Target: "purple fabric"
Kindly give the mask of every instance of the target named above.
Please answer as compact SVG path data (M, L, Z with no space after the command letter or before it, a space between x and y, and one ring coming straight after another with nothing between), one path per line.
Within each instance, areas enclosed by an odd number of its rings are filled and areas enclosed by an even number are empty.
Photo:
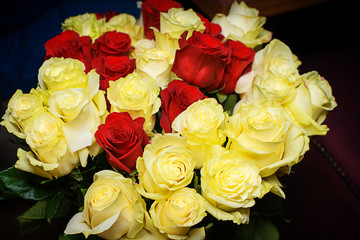
M358 57L360 53L360 49L355 49L351 52L339 51L335 51L318 56L309 56L303 59L304 70L316 69L328 80L332 87L334 95L339 106L328 114L325 124L331 129L326 136L316 137L324 146L330 154L341 166L357 188L360 189L360 148L359 105L360 100L358 99L360 86L358 74L359 62Z
M286 205L286 218L290 220L290 223L283 224L279 226L280 234L281 239L301 240L306 239L360 239L360 231L357 230L360 225L360 207L359 200L355 198L341 179L331 166L315 148L311 148L301 163L293 167L293 173L285 177L286 188L284 190L286 194L285 207Z

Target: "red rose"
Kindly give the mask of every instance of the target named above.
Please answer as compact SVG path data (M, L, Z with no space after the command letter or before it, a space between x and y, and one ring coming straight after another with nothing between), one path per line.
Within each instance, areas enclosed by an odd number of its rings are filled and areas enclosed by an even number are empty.
M251 69L251 65L254 59L255 51L251 48L247 47L242 43L238 41L228 40L223 45L229 49L230 49L231 55L231 59L230 64L226 65L224 74L223 79L221 85L222 90L219 92L225 94L229 94L233 93L237 82L240 77Z
M74 31L70 30L62 31L61 34L47 41L44 45L46 52L45 60L46 60L52 57L60 57L77 59L84 63L87 72L91 70L92 52L91 45L92 47L92 41L90 37L86 36L79 37L81 36Z
M94 56L97 57L106 56L110 55L123 56L128 55L129 50L132 49L131 44L131 39L128 34L120 32L112 31L105 33L94 41L93 49L95 52Z
M108 11L105 12L107 13L95 13L97 19L100 19L105 18L106 23L107 22L113 17L119 14L120 13L116 11L112 11L108 10Z
M110 55L103 57L96 57L93 59L92 66L100 76L100 89L105 91L109 86L109 81L114 81L125 76L134 71L135 67L135 59L130 59L126 56L114 56Z
M154 39L154 35L153 30L149 28L151 27L155 27L156 29L160 29L160 12L166 12L171 8L181 8L181 3L175 1L167 0L147 0L142 3L142 13L144 29L145 34L148 39Z
M206 97L200 90L195 87L190 85L183 81L179 80L174 80L169 83L167 88L161 91L161 106L162 112L161 114L160 125L166 133L172 132L171 125L175 118L189 106L193 103L199 100L206 98Z
M193 35L188 40L185 46L181 46L181 49L176 51L175 59L173 65L172 70L176 75L192 85L194 85L208 92L218 89L222 80L226 64L229 62L229 53L227 48L225 48L220 40L209 35L194 31Z
M105 121L105 124L101 124L95 134L95 137L98 144L105 150L108 162L113 167L118 170L123 170L129 173L136 167L136 161L139 156L142 156L144 147L149 143L149 139L143 129L144 118L138 118L134 120L130 117L129 113L125 112L120 113L114 112L108 115Z
M217 38L222 41L225 38L221 33L222 30L220 25L213 23L212 23L206 18L201 15L202 14L197 13L198 17L199 16L205 27L205 29L204 33L216 38Z

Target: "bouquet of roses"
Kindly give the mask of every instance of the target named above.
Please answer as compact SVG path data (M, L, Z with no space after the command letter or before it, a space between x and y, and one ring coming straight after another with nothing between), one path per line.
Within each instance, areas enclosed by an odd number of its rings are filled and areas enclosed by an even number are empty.
M328 112L337 106L328 82L315 71L300 75L298 68L300 61L282 41L272 38L272 34L263 28L265 20L256 9L250 8L243 2L234 2L228 15L218 14L210 21L191 9L184 10L180 3L168 0L147 0L142 3L140 20L124 13L113 12L84 14L66 19L62 26L63 32L45 43L46 55L38 75L38 86L27 93L17 90L10 100L1 124L25 146L17 151L18 159L14 166L0 173L1 198L20 197L37 202L18 219L24 231L36 230L48 221L62 218L67 221L61 240L96 236L105 239L204 239L206 234L210 235L213 223L227 222L239 230L238 236L249 236L260 229L242 227L256 220L256 215L252 214L272 194L286 198L278 179L281 175L290 173L291 166L299 162L309 148L309 136L326 134L329 129L323 123ZM277 238L278 234L267 226L269 237Z

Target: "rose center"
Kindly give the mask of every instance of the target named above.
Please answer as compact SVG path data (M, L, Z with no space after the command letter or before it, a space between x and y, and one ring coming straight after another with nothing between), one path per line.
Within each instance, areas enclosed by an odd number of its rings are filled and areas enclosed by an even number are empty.
M79 105L83 99L83 97L78 94L71 94L73 95L68 95L62 96L59 100L58 104L60 108L65 109L70 109Z
M90 205L94 210L101 211L108 207L109 206L117 199L119 194L119 190L114 186L104 186L92 191L92 192L89 199L89 203Z

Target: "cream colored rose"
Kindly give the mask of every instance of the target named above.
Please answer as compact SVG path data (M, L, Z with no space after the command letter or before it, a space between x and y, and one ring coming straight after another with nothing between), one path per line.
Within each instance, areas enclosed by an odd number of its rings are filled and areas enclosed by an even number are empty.
M170 8L167 13L163 12L160 13L160 32L164 34L169 34L172 38L179 39L183 32L188 31L187 37L190 37L192 35L193 31L197 31L202 32L206 29L200 18L192 9L185 10L181 8Z
M284 105L294 100L296 93L296 87L290 82L285 79L278 77L273 74L267 74L267 78L263 78L259 75L255 76L250 90L245 97L241 100L240 104L244 102L249 103L254 103L259 102L265 100L272 100ZM238 106L236 106L235 111L236 111Z
M24 120L29 118L37 112L42 111L43 111L43 103L40 98L36 97L35 95L30 93L28 94L24 94L21 90L17 90L10 100L9 99L8 107L11 112L12 116L20 121Z
M86 88L88 79L88 75L84 73L85 69L84 64L80 61L75 59L67 58L50 58L43 63L39 70L38 78L40 87L45 90L56 91L63 90L68 87L75 88Z
M144 231L146 231L145 227L150 224L149 219L146 215L145 202L137 192L134 184L130 178L126 178L120 174L109 170L104 170L94 174L94 181L86 192L84 199L84 209L82 212L75 214L68 224L65 230L65 234L74 234L83 233L86 238L92 234L97 235L104 239L110 239L135 238ZM162 239L160 233L158 239ZM148 238L152 240L157 238Z
M72 88L68 87L63 90L56 91L51 94L48 99L49 111L56 116L61 118L65 123L63 127L64 132L67 142L72 153L76 151L89 146L95 143L94 134L101 123L102 119L106 112L106 104L104 92L99 90L99 75L93 70L88 73L88 79L86 88Z
M192 35L193 31L197 31L202 32L205 30L205 27L201 20L192 9L186 10L179 8L172 8L166 13L160 13L160 29L153 28L154 33L155 37L156 48L160 50L164 51L168 53L171 59L171 64L175 56L176 52L179 48L179 39L182 33L188 30L187 37L188 38Z
M332 94L332 90L330 85L327 80L321 77L319 73L315 71L311 71L302 75L301 76L305 84L309 90L312 108L312 117L317 123L321 124L325 119L328 112L334 109L337 105L335 98Z
M182 188L172 193L167 199L158 200L153 203L151 207L150 212L152 218L154 222L154 225L160 229L160 232L165 233L169 239L189 239L188 233L191 227L202 221L202 220L206 215L206 211L205 202L204 198L193 189L187 188ZM204 239L205 237L204 232L202 237L197 239Z
M172 126L173 131L187 137L188 148L193 152L196 160L196 168L201 168L206 155L210 146L215 145L222 145L226 140L225 136L222 132L225 122L228 116L224 113L223 108L214 98L209 98L197 101L191 105L174 119Z
M172 37L169 33L163 33L154 28L153 30L155 38L155 48L169 53L169 56L171 56L171 59L174 59L176 54L176 52L179 48L180 49L179 43L179 39L177 38Z
M79 86L75 85L75 89L70 86L62 90L54 91L50 91L50 95L48 98L48 110L56 116L61 118L66 123L61 127L69 149L72 154L78 151L79 156L81 156L81 165L86 167L88 155L95 156L100 152L100 148L97 144L94 135L98 127L103 121L107 112L104 92L99 90L99 75L92 69L85 77L85 83L78 84ZM64 72L68 71L64 68Z
M153 48L154 49L147 50L140 56L136 60L136 67L139 72L142 72L147 74L156 80L158 86L162 88L162 89L166 88L169 82L170 75L173 59L166 50L164 51Z
M35 149L44 147L48 146L52 147L59 142L59 137L62 138L62 129L63 121L59 118L55 116L48 112L45 112L35 119L32 125L28 125L25 129L27 143L30 147ZM61 149L66 149L66 145L62 145L62 147L57 147L62 153ZM60 154L60 156L64 154Z
M55 115L62 118L65 122L69 122L77 117L82 109L89 101L85 93L85 89L79 88L68 88L61 91L58 91L51 95L49 99L49 103L50 109L48 110Z
M136 59L140 57L145 51L155 48L155 41L150 39L142 39L138 41L134 44L134 49L132 50L130 54L130 58L132 58Z
M231 220L238 224L249 222L248 221L249 208L255 204L255 198L261 198L263 194L262 178L259 174L259 170L254 163L244 158L235 151L226 151L221 147L216 145L211 148L208 159L204 162L204 166L201 170L201 182L202 196L206 199L207 211L219 220Z
M255 163L260 170L260 176L265 177L270 176L280 169L283 171L288 171L288 168L297 163L302 159L305 153L309 148L309 140L305 132L294 124L286 112L278 103L271 101L263 101L258 103L253 103L241 104L239 109L234 115L230 117L224 131L230 139L228 145L230 149L235 149L240 152L242 156L248 158Z
M242 0L240 3L234 1L227 16L223 14L217 14L212 20L212 22L220 25L222 29L222 34L228 39L240 41L249 47L254 48L257 46L267 42L272 38L272 33L264 29L263 26L266 21L266 17L259 17L259 11L253 8L249 8Z
M284 107L289 113L296 124L300 127L305 130L306 134L310 136L313 135L325 135L329 129L326 125L322 124L326 117L328 111L332 110L336 107L336 103L334 98L332 95L332 91L330 86L326 80L322 79L320 75L314 71L302 75L302 79L303 81L296 89L294 100L284 105Z
M110 81L108 90L107 91L107 97L111 105L111 112L129 112L132 118L143 117L145 118L144 129L149 135L154 127L155 121L155 113L158 112L161 102L160 98L158 97L160 89L157 85L156 81L148 75L136 72L132 72L134 73L128 74L125 78L121 78L116 81Z
M136 167L139 174L139 184L137 187L138 191L144 196L151 199L162 199L167 197L174 191L184 187L191 183L194 174L193 170L194 170L195 163L192 157L192 153L186 148L186 139L178 135L169 133L164 135L158 135L151 139L151 143L147 145L144 149L143 157L138 158Z
M41 113L45 111L44 104L41 98L33 93L37 90L32 89L30 93L24 94L21 90L17 90L14 94L10 99L8 103L8 107L3 117L1 124L7 128L8 132L12 133L20 138L25 138L24 130L26 125L30 124L33 119L34 118Z
M87 13L79 15L70 17L65 20L62 24L62 29L65 30L72 30L76 32L81 36L88 36L92 38L94 42L94 40L99 37L104 33L105 19L106 18L97 19L96 15L93 13Z
M88 102L81 110L76 118L71 121L67 122L63 126L63 131L70 151L73 153L77 151L84 150L90 150L89 154L92 156L96 156L99 152L94 145L97 145L94 135L97 130L98 126L104 122L107 114L106 107L105 97L103 91L99 91L94 97L93 100ZM85 166L87 162L82 162L82 165ZM91 151L94 150L95 152Z
M270 94L284 102L289 100L293 94L291 89L296 87L301 83L301 79L298 70L300 62L295 55L293 55L289 47L282 42L276 39L274 39L263 49L257 52L253 62L251 71L241 76L236 85L235 91L241 95L244 100L242 101L251 101L253 102L261 100L257 93L251 93L253 86L260 89L255 89L254 91L258 90L261 92L267 92L263 94ZM252 94L255 96L248 96Z
M32 124L27 125L25 129L26 141L32 151L27 152L21 149L18 149L18 154L19 160L16 162L15 167L24 171L30 172L48 178L64 176L72 171L80 162L79 156L76 154L71 154L69 150L64 136L62 131L63 121L59 118L54 116L48 111L42 113L32 121Z
M112 17L109 21L105 23L105 32L112 31L122 32L127 34L130 35L132 47L138 41L144 39L145 37L143 29L143 27L136 24L136 20L134 16L124 13L122 13Z

